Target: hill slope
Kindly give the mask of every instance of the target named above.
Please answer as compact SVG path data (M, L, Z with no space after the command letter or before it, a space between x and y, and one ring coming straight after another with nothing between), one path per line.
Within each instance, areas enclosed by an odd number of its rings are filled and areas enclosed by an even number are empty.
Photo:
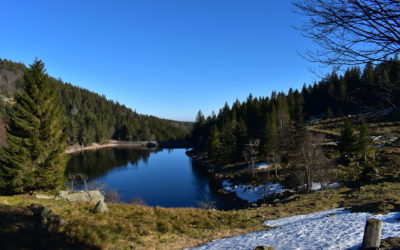
M109 100L105 97L85 89L83 89L50 77L51 82L60 93L66 114L66 132L68 136L68 144L72 145L75 144L87 145L96 142L100 142L111 139L122 140L149 140L166 141L183 139L191 128L191 123L167 120L158 118L153 116L139 114L124 106L116 102ZM15 91L23 85L23 77L26 66L22 64L0 59L0 146L4 140L4 106L11 101Z

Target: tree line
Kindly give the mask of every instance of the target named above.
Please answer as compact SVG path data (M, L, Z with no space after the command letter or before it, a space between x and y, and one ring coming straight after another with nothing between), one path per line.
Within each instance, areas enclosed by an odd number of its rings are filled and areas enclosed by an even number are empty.
M400 104L400 64L397 58L375 65L368 63L362 70L358 67L349 68L341 75L336 72L332 72L320 81L308 86L304 85L300 91L291 89L286 93L278 93L274 92L268 97L262 97L256 98L251 95L243 102L237 100L230 106L226 103L224 107L220 109L218 115L214 113L206 117L199 111L192 132L192 143L196 149L207 152L208 158L222 164L227 164L246 160L246 152L250 144L257 144L257 157L265 159L269 162L280 162L289 164L294 161L297 167L316 166L325 166L329 168L329 163L317 149L313 149L310 145L315 144L318 140L305 131L305 121L314 117L319 118L327 118L354 113L391 108L398 109ZM353 135L348 123L344 128L343 142L339 142L339 148L342 155L347 154L351 151L366 158L368 141L367 128L363 126L360 131L361 137L357 140ZM308 171L301 171L304 176ZM323 160L315 162L318 158Z
M65 133L67 136L67 144L70 145L78 144L83 145L88 145L94 142L99 143L110 139L121 140L146 140L171 141L185 138L189 131L191 124L182 122L172 121L161 119L153 116L140 114L117 102L109 100L105 97L85 89L74 86L69 83L65 83L59 79L49 77L50 84L55 86L56 91L60 94L64 115ZM22 76L21 72L26 72L27 68L22 64L13 62L6 60L0 60L0 75L9 76ZM3 79L0 85L4 87L0 94L4 96L13 96L16 88L23 86L23 80L21 77L11 82ZM6 112L2 112L1 116L6 117ZM4 101L0 106L4 109ZM14 75L9 73L14 71Z

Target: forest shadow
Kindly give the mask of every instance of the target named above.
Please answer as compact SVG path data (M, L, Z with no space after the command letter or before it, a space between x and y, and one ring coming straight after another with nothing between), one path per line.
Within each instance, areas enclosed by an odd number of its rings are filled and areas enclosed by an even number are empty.
M40 222L38 218L34 217L31 211L27 208L13 206L0 204L0 248L5 250L12 249L14 250L19 249L100 249L96 247L85 245L84 243L68 238L65 234L49 230Z

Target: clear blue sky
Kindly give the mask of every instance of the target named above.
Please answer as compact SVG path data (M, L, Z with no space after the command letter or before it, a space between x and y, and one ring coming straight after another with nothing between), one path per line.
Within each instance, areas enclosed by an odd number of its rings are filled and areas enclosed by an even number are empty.
M290 87L301 88L304 83L311 83L318 78L307 69L311 64L295 53L313 48L314 44L302 36L292 26L300 24L303 17L293 13L291 0L158 0L125 1L79 0L20 0L18 1L3 1L1 5L2 23L0 27L0 57L29 64L37 57L45 62L49 74L62 80L98 93L124 104L140 113L155 115L160 117L181 120L194 120L199 108L207 115L213 110L218 111L225 102L232 103L236 99L243 100L251 93L255 96L269 96L272 90L287 91Z

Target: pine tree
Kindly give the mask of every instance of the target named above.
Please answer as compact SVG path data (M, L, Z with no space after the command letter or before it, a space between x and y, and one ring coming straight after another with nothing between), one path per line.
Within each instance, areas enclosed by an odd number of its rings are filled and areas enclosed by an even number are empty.
M369 131L368 127L364 122L361 127L360 132L358 137L357 146L357 151L360 157L365 161L366 161L368 156L371 152L371 147L372 139L369 135Z
M0 154L1 164L0 168L1 186L6 192L17 193L28 192L34 190L51 190L57 188L62 185L65 166L65 159L63 154L65 149L65 137L63 131L63 121L62 123L63 112L60 101L60 96L50 84L48 76L45 73L44 65L40 60L36 60L30 67L25 74L24 79L25 84L22 90L15 95L15 103L9 113L9 127L7 131L7 147L1 149Z
M212 126L209 139L208 154L209 158L212 159L217 160L220 155L221 147L222 149L222 144L220 140L220 133L217 126L215 125L213 126Z
M349 155L353 155L355 153L356 147L357 139L354 133L354 131L352 126L348 120L344 121L344 126L339 139L338 147L343 156Z

